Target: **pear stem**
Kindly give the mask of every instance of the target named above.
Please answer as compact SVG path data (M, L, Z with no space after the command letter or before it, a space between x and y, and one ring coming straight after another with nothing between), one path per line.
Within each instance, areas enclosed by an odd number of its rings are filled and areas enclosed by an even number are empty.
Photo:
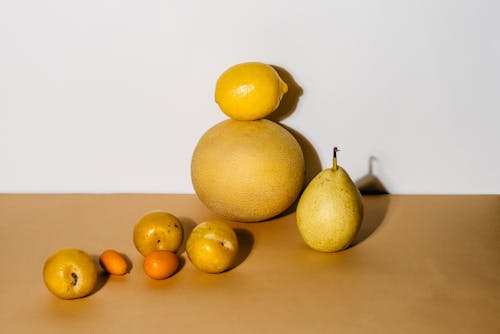
M333 150L333 166L332 168L335 172L338 168L337 161L337 151L341 151L336 147L334 147Z

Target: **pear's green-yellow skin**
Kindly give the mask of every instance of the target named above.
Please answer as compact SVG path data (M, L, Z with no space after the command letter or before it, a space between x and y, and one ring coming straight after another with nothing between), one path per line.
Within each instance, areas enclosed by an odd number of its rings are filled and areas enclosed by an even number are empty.
M361 224L363 216L363 208L362 199L359 191L347 173L342 167L338 166L336 170L332 168L321 171L309 184L304 191L299 200L296 212L298 229L303 239L308 246L316 250L324 252L335 252L347 248L355 238Z
M44 281L49 291L58 297L65 299L73 299L87 296L93 291L97 283L98 275L98 269L96 263L90 255L81 250L73 248L69 248L60 250L49 257L44 264L43 273Z

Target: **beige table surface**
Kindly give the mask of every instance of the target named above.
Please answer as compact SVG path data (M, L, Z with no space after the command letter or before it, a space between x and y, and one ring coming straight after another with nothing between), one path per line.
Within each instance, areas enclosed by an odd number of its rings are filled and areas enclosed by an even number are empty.
M304 245L296 229L293 210L275 219L262 223L229 223L237 230L242 247L237 267L223 274L211 275L196 271L182 249L183 266L175 275L164 281L152 281L142 271L142 259L132 244L132 229L139 217L147 211L160 209L169 211L180 218L187 233L199 222L217 217L202 206L194 195L13 195L0 195L0 333L343 333L500 333L500 196L408 196L382 195L365 197L366 216L356 244L344 252L329 254L315 252ZM78 247L96 255L108 248L114 248L130 257L133 267L128 276L103 278L99 289L90 297L69 301L60 300L49 293L42 280L42 266L47 256L63 247Z

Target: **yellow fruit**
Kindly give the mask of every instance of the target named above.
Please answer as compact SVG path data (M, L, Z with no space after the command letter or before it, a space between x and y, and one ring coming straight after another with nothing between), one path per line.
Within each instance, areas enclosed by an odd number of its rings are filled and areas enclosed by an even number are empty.
M209 129L200 139L193 153L191 164L191 176L194 189L201 201L211 210L229 219L248 222L261 221L274 217L285 210L295 201L303 187L305 167L303 154L300 146L296 139L286 129L271 121L264 119L253 121L239 121L230 119L222 122Z
M125 258L119 253L115 250L109 249L101 253L99 257L99 262L102 268L108 273L112 275L123 275L127 273L128 269L128 264Z
M334 148L333 166L318 173L305 189L299 200L296 211L297 227L305 243L313 249L324 252L333 252L340 251L348 247L354 239L360 227L363 216L363 204L361 194L347 172L341 167L337 165L336 154L337 149Z
M263 118L270 114L278 107L282 97L288 90L288 86L279 76L275 69L269 65L257 62L248 62L233 66L226 70L217 80L215 92L215 100L223 112L228 116L237 120L255 120Z
M179 266L179 259L176 254L170 251L161 250L157 250L150 253L144 258L143 265L144 272L150 277L154 279L161 280L167 278L175 273Z
M173 215L167 212L161 211L154 211L144 215L135 225L133 233L133 241L136 248L143 256L147 256L150 253L157 250L165 250L175 252L180 248L183 240L183 230L181 222Z
M239 249L237 236L231 227L226 223L219 221L208 221L200 224L195 227L189 237L186 246L186 250L188 257L195 267L204 272L211 273L219 273L229 269L233 266Z
M81 250L73 248L60 250L52 255L46 260L43 270L43 278L48 290L58 297L65 299L71 299L83 297L89 295L94 289L97 283L98 273L97 265L89 254Z

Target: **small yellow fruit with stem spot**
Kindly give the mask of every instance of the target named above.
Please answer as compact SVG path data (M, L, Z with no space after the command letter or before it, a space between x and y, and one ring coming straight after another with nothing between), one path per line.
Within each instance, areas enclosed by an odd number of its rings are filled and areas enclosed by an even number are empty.
M150 253L157 250L163 250L175 252L180 248L183 240L183 228L181 223L177 217L165 211L154 211L144 215L135 225L133 233L133 241L136 248L143 256L147 256Z
M195 267L204 272L209 273L220 273L229 269L234 265L239 247L237 236L231 227L227 224L221 221L207 221L197 225L191 233L187 241L186 250L189 259Z
M50 256L46 261L43 268L43 278L48 290L58 297L64 299L73 299L87 296L93 291L97 283L98 275L97 265L91 256L82 250L74 248L69 248L60 250Z

